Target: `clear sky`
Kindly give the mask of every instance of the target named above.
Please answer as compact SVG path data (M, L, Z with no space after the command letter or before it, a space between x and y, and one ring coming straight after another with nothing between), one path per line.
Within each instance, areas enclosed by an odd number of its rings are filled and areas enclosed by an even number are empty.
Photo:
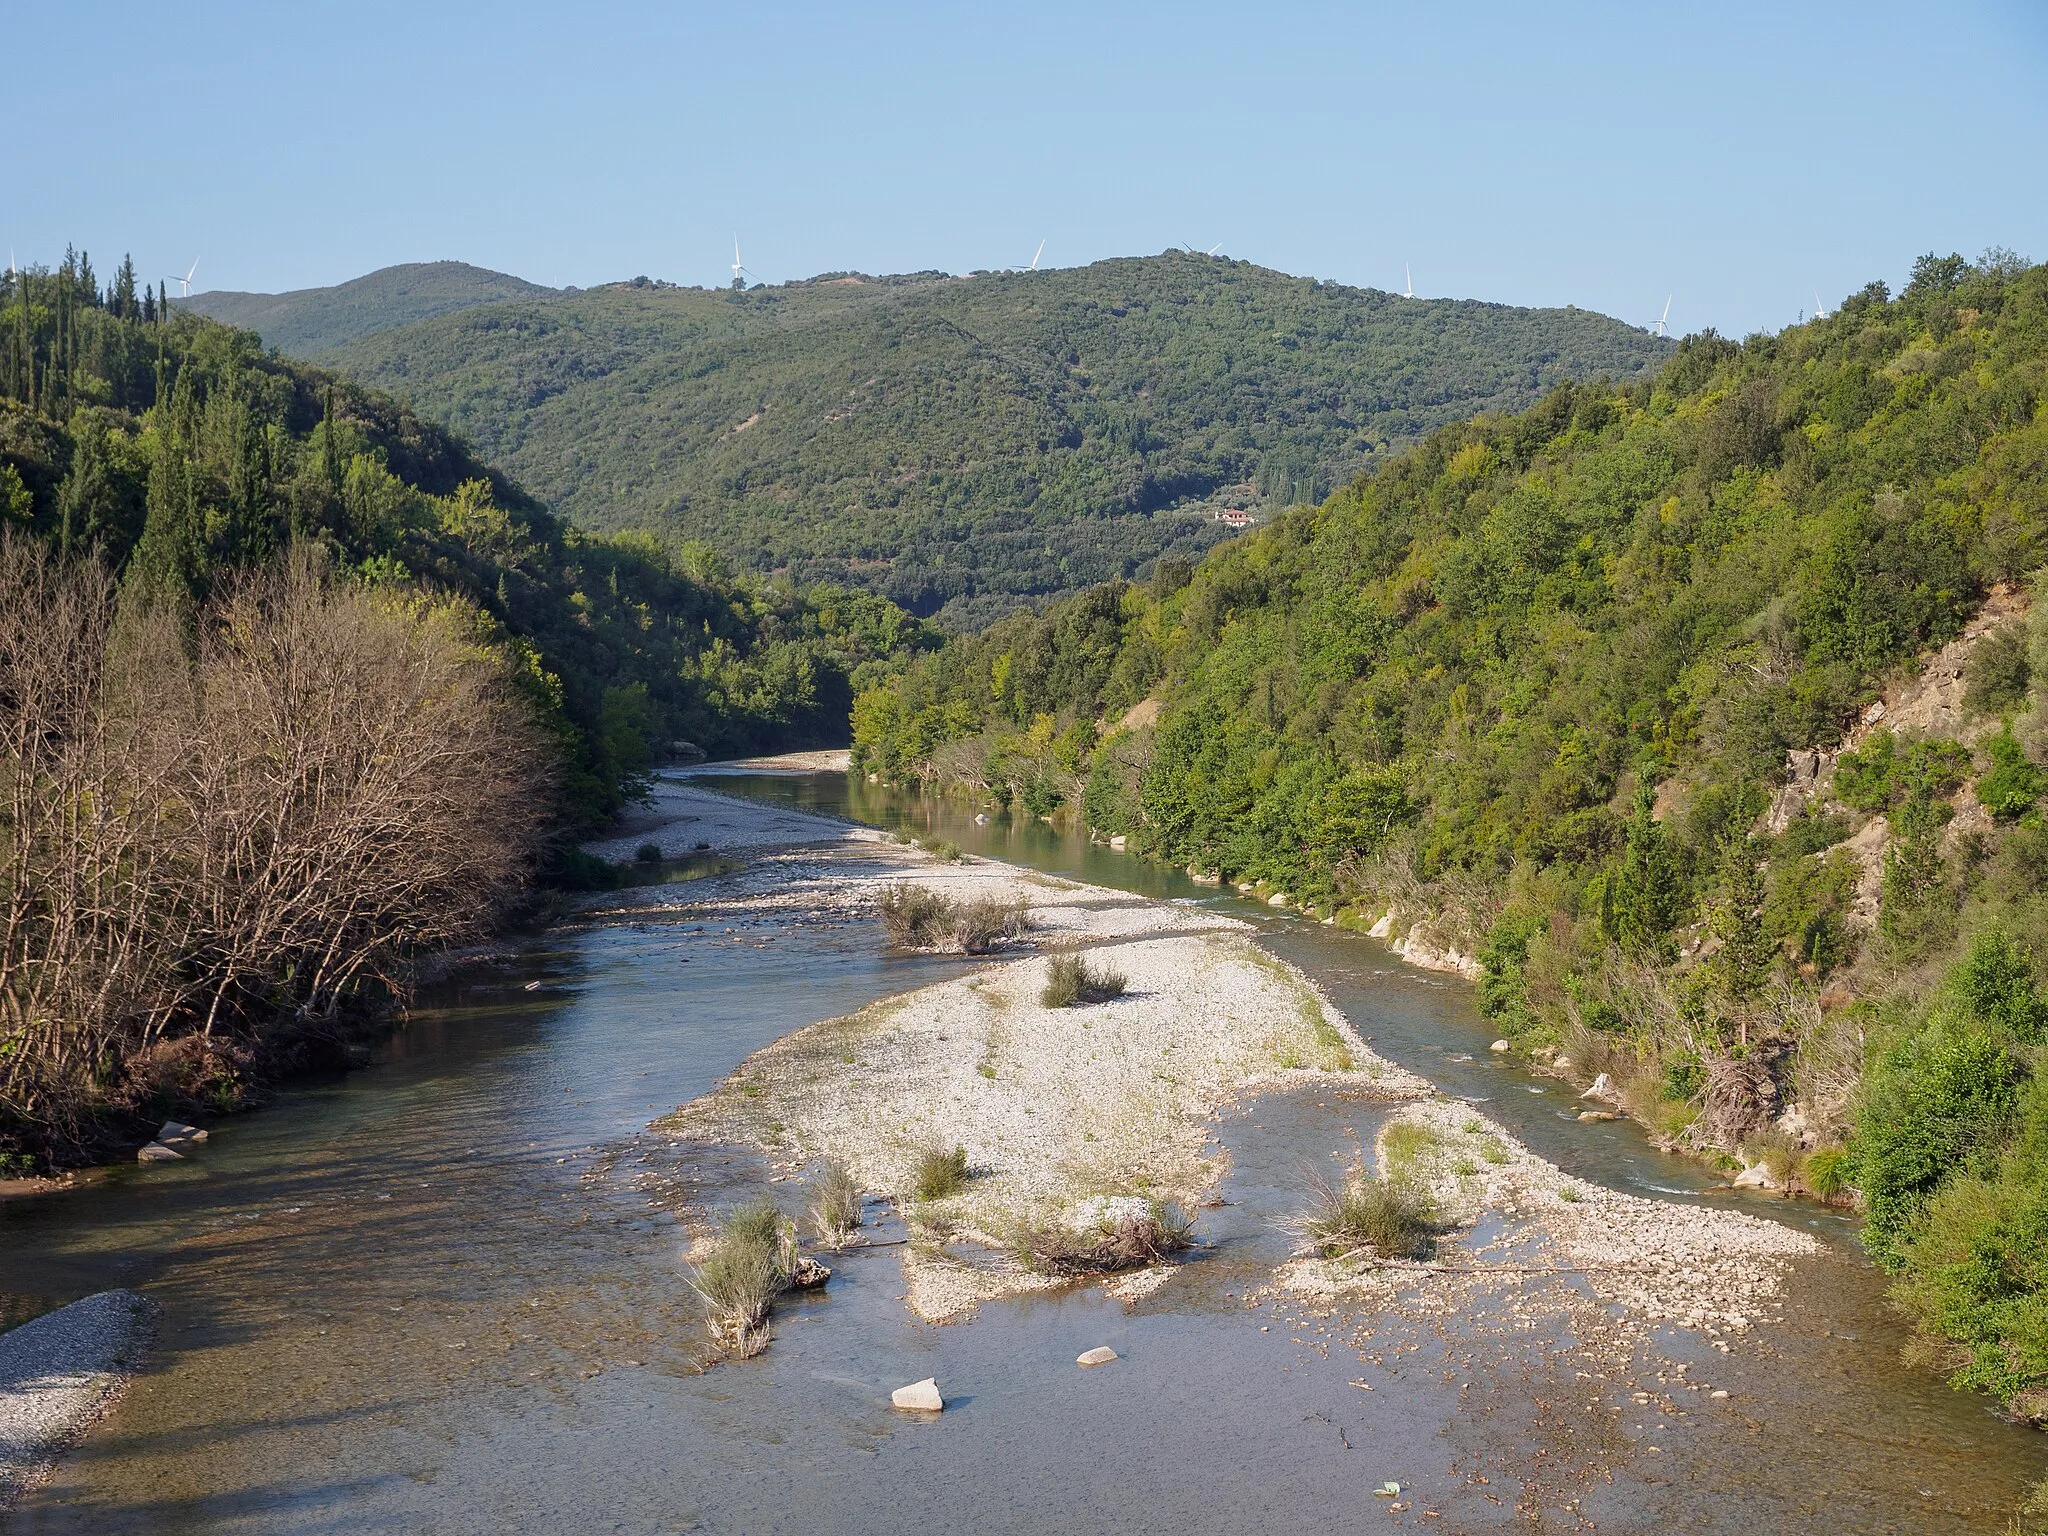
M1673 328L1772 329L1879 276L1898 284L1916 253L2006 246L2048 260L2048 5L2039 0L1658 5L1326 4L693 5L400 3L103 5L24 5L5 22L8 91L0 95L0 240L26 264L82 244L103 274L129 249L149 277L199 267L195 289L319 286L399 261L457 258L560 286L646 274L689 284L726 282L734 233L759 278L1025 264L1042 237L1045 265L1069 265L1186 242L1296 273L1399 290L1410 265L1416 292L1536 304L1573 303L1647 323L1670 301Z

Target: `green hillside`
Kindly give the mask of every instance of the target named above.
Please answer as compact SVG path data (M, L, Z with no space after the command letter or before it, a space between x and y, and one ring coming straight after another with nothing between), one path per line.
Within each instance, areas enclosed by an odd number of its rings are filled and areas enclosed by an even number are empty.
M173 301L174 306L230 326L257 331L266 344L294 357L310 358L357 338L460 310L515 300L543 303L557 292L506 274L457 262L395 264L339 285L273 294L215 291Z
M679 738L716 753L843 742L852 691L889 657L937 638L875 595L817 587L801 591L733 577L712 557L675 558L646 536L591 534L560 522L515 482L392 398L263 351L254 335L176 311L166 319L126 266L103 291L86 257L71 256L61 268L0 276L0 518L78 551L93 550L119 573L143 563L200 597L227 573L268 560L294 539L323 544L341 567L382 583L417 584L470 601L514 643L530 648L572 757L564 815L584 827L612 813L650 760Z
M464 311L353 341L330 354L333 364L452 426L561 512L590 528L645 526L706 542L747 567L861 582L959 629L1018 605L1140 570L1163 552L1197 553L1217 538L1216 507L1308 502L1445 422L1525 406L1564 379L1642 377L1670 345L1598 314L1397 296L1288 276L1244 263L1172 252L1060 271L872 279L850 274L740 293L636 284Z
M1109 585L929 655L855 705L856 764L900 779L936 779L1040 813L1068 804L1136 850L1269 891L1432 951L1477 959L1479 1000L1514 1046L1582 1085L1594 1078L1670 1145L1864 1211L1867 1242L1923 1336L1920 1356L2025 1417L2048 1421L2048 897L2048 606L2037 603L2048 547L2048 270L1995 251L1978 263L1926 256L1898 298L1873 283L1828 318L1742 343L1690 337L1658 375L1624 386L1561 386L1532 411L1456 424L1327 499L1142 586Z

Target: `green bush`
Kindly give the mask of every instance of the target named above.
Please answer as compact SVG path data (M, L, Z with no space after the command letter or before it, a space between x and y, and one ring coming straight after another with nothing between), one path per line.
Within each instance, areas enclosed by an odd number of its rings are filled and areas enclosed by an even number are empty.
M1806 1158L1804 1173L1805 1181L1814 1194L1825 1200L1833 1200L1851 1188L1853 1173L1853 1160L1843 1148L1820 1148Z
M2026 697L2030 676L2027 638L2023 625L2006 625L1982 637L1973 648L1965 664L1965 709L1975 714L1997 714L2017 707Z
M2048 775L2028 758L2023 747L2014 735L2008 719L1997 734L1984 743L1993 766L1978 780L1976 796L1997 818L2015 819L2028 811L2048 788Z

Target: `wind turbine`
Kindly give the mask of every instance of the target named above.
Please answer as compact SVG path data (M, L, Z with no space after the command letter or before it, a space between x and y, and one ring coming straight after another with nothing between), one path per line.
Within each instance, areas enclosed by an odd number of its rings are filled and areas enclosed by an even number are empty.
M735 259L731 265L734 292L744 290L743 276L756 276L742 264L739 239L735 234Z
M1816 308L1816 319L1825 320L1829 318L1829 314L1821 300L1817 290L1815 290Z
M189 299L192 279L196 271L197 257L184 277L172 276L169 280L179 281L181 287L181 299Z
M1415 297L1412 285L1412 268L1404 261L1404 273L1406 280L1403 297L1411 299Z
M1034 255L1025 271L1037 271L1038 263L1047 239L1042 238Z
M1654 335L1662 339L1666 334L1669 311L1674 295L1667 295L1667 302L1659 319L1654 325L1653 330Z

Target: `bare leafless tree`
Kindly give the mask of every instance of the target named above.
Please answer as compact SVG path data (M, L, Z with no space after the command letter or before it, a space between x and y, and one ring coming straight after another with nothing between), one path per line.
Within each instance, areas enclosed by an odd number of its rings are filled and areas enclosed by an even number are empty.
M309 549L235 581L191 624L171 610L121 601L106 571L60 561L35 541L0 542L0 774L7 814L0 850L0 1139L74 1150L93 1111L142 1092L167 1045L195 1059L248 1046L278 1021L328 1022L371 980L401 992L416 957L481 932L529 875L545 834L555 762L550 744L475 610L447 598L339 583Z

